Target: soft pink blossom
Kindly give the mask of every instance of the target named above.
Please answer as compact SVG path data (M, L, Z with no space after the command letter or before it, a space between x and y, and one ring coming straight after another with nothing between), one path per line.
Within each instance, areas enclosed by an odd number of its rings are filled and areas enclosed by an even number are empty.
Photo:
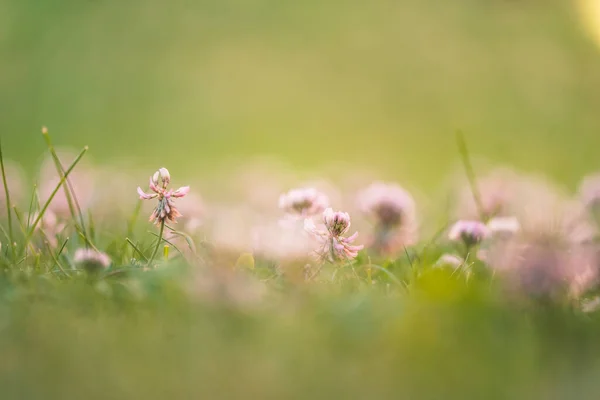
M76 264L80 266L89 272L96 272L103 269L107 269L111 265L112 261L108 255L102 252L91 249L87 249L81 248L75 252L73 260Z
M318 229L310 218L305 220L305 229L315 237L319 242L321 246L317 251L317 255L321 258L333 262L351 260L357 257L359 251L363 249L362 245L357 246L352 244L358 236L358 232L348 237L343 236L349 229L351 224L349 215L344 212L334 212L331 208L327 208L323 213L324 229Z
M375 182L359 193L358 198L358 206L374 223L373 231L369 246L377 252L388 253L393 253L408 245L415 244L417 231L417 222L414 199L408 192L398 185L379 182Z
M327 206L329 201L327 196L313 188L303 188L299 189L294 189L280 196L279 201L279 208L290 214L302 217L308 217L316 215L324 211Z
M449 239L453 241L462 241L467 246L472 246L479 243L489 236L490 232L486 225L479 221L471 220L460 220L453 225L448 235Z
M182 187L174 191L167 189L171 179L169 172L166 168L161 168L150 178L149 187L154 193L145 193L140 187L136 188L141 200L150 200L156 198L158 199L158 204L150 217L150 221L154 221L158 225L167 221L176 222L177 218L182 216L175 206L173 199L184 197L190 190L188 186Z

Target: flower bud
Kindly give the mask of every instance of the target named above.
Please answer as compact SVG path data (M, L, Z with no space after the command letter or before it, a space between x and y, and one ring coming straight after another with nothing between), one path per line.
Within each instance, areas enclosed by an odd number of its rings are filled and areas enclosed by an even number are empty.
M155 172L152 178L152 182L156 185L160 185L162 188L166 188L169 184L171 179L169 171L165 168L160 168L159 170Z

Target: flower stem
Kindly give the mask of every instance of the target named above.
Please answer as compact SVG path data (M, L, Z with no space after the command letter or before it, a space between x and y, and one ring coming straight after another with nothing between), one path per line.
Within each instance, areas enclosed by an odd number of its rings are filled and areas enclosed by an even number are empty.
M151 256L148 261L148 262L147 266L150 267L157 254L163 239L164 228L165 226L165 222L163 219L161 222L157 243Z

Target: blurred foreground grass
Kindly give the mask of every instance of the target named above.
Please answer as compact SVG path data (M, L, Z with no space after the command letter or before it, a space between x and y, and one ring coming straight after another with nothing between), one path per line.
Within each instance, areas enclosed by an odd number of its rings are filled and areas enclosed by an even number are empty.
M0 310L0 385L3 399L193 399L198 398L325 399L329 398L508 399L596 399L600 390L598 381L600 348L598 320L566 309L516 306L499 300L487 286L466 285L441 271L422 275L407 294L389 296L384 286L365 287L322 284L273 290L273 302L265 307L229 307L223 302L212 303L192 301L181 291L181 280L187 276L173 266L165 270L131 274L127 280L103 282L103 286L75 280L59 282L36 277L14 288L3 276Z
M381 168L383 174L425 187L438 182L457 158L453 146L454 129L466 130L473 153L523 168L545 172L572 185L584 173L597 169L596 154L600 145L598 109L600 105L600 53L586 36L574 2L546 1L463 0L444 2L430 0L312 1L138 1L0 0L0 133L9 139L6 148L30 169L43 149L34 138L43 124L49 126L58 144L80 147L88 143L96 156L105 161L125 160L146 166L165 164L194 176L208 175L216 166L243 164L245 156L275 154L302 168L338 162Z

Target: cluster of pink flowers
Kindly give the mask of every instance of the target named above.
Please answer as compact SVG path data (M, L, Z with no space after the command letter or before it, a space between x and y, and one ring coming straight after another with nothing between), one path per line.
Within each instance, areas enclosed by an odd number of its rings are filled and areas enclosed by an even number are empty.
M204 203L197 194L190 194L189 186L170 190L171 176L167 168L161 168L149 178L149 192L136 188L140 199L156 201L149 220L160 226L183 218L183 231L195 235L203 234L222 253L238 254L244 252L278 262L306 262L313 251L321 262L342 263L354 260L365 246L370 258L397 257L417 242L420 228L428 236L427 229L438 231L439 227L419 227L415 197L399 184L363 180L349 191L338 190L337 186L321 181L285 192L290 173L280 182L262 178L270 169L261 169L257 176L264 182L249 181L256 175L246 173L241 181L246 192L236 195L249 201L232 205L220 203L205 213ZM600 175L591 175L582 181L576 197L553 183L537 176L517 173L508 169L500 169L478 176L475 190L468 184L450 199L448 220L454 222L444 231L448 252L441 256L437 265L443 267L466 268L474 262L482 263L490 270L509 278L515 287L540 295L567 292L577 297L600 282ZM82 224L76 217L70 225L74 212L70 197L77 202L75 214L86 215L92 208L107 203L96 188L101 173L85 165L72 174L62 190L54 191L62 176L52 160L45 162L40 175L40 202L55 196L37 226L31 245L56 247L66 241L68 230ZM96 250L82 249L75 253L73 262L89 270L105 270L112 263L107 255ZM12 202L25 202L20 169L7 161L6 167ZM186 239L169 229L164 238L184 247ZM365 237L364 246L355 244L358 232L349 236L351 221ZM130 181L124 180L104 192L115 193L117 187L131 187ZM31 214L21 213L28 224L38 211L33 207ZM330 209L330 203L335 204L349 213ZM132 212L134 202L127 204L124 212ZM105 205L111 216L113 205ZM279 213L274 205L279 200Z

